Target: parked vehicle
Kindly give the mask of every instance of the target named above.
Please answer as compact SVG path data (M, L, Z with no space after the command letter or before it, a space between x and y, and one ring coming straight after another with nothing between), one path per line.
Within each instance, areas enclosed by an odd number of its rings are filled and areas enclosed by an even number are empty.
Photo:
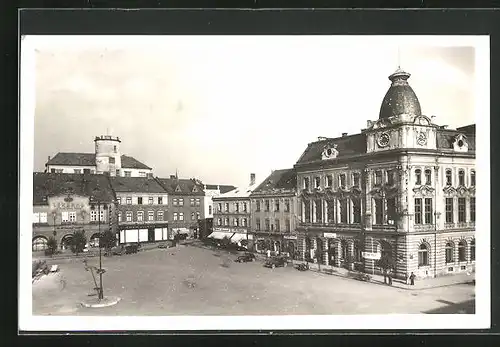
M307 263L303 263L299 264L296 266L297 270L301 271L305 271L309 270L309 263L305 262Z
M275 256L277 257L273 257L266 261L267 262L263 265L270 268L281 267L286 267L288 264L288 259L285 257L279 256Z
M125 254L125 248L122 244L121 246L116 246L111 249L111 254L113 255L117 255L122 256L120 255Z
M254 262L256 258L254 254L252 253L246 253L243 255L238 256L236 260L234 261L237 262L241 263L244 262Z

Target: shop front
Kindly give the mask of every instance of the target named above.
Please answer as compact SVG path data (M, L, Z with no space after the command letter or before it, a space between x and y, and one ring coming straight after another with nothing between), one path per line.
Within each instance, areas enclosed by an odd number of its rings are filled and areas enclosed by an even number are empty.
M169 239L168 226L167 222L166 224L160 225L156 224L152 226L152 225L143 224L141 225L135 225L119 226L119 244L134 243L144 243L165 241Z

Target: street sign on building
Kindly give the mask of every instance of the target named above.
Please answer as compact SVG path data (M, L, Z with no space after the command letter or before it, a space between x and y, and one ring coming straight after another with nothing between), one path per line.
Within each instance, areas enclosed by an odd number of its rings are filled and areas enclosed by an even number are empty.
M336 238L337 236L337 234L335 233L328 233L326 232L322 235L326 238Z
M295 240L297 240L297 235L284 235L284 239Z
M381 257L381 253L380 253L362 252L362 257L366 259L377 260L379 260Z

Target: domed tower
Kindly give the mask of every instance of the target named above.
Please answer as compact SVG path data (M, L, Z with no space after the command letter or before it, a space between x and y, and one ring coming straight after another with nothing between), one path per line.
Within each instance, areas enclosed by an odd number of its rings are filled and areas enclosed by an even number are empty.
M392 83L383 100L380 110L379 119L386 119L395 116L405 115L410 116L421 116L421 109L419 101L414 91L408 83L408 79L412 75L398 68L394 73L389 76L389 79Z
M420 103L414 91L407 81L411 75L399 68L394 73L389 76L391 84L383 99L380 109L379 115L379 119L375 121L368 121L367 129L363 130L367 133L367 152L381 151L402 148L412 148L435 149L436 143L436 127L429 118L422 114Z
M112 136L108 135L103 135L95 137L95 147L96 169L96 173L109 173L110 176L120 176L121 165L121 161L120 146L121 140L117 137Z

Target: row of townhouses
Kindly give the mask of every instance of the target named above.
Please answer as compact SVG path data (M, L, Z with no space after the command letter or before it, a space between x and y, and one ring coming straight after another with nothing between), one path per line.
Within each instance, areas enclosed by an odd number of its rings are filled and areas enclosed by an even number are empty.
M347 266L371 273L379 271L375 261L386 254L396 262L395 276L402 277L413 271L420 278L473 271L475 267L476 174L475 167L475 124L453 129L433 123L433 119L422 114L419 100L408 82L410 74L399 69L388 77L391 84L383 100L377 121L367 121L367 126L360 133L333 138L321 137L309 144L292 168L274 171L257 186L253 175L248 187L239 188L213 198L215 208L211 238L221 239L227 237L238 242L244 241L252 249L259 252L269 250L279 253L286 252L295 259L308 260L336 267Z
M177 234L187 234L192 237L197 235L206 224L201 222L213 217L213 198L236 187L225 185L207 185L196 179L183 179L174 174L168 178L159 178L154 176L151 168L130 156L122 155L120 151L121 140L117 137L106 135L95 138L95 153L59 153L47 161L45 172L37 172L33 174L33 223L32 246L33 251L45 250L49 237L54 236L62 249L66 248L75 230L83 230L90 245L96 245L100 233L111 229L116 235L119 243L154 242L170 240Z

